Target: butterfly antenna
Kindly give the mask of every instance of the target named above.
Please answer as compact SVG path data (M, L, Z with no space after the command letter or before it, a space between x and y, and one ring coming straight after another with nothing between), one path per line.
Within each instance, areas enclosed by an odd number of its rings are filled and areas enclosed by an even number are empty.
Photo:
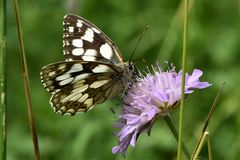
M139 45L140 41L142 40L143 36L148 29L149 29L150 25L147 25L141 34L139 39L138 40L137 44L136 45L130 58L129 57L129 61L131 61L136 50Z

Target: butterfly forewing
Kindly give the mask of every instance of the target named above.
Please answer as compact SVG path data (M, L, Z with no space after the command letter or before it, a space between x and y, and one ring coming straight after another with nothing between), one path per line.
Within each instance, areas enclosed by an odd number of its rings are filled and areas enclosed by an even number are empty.
M63 50L65 58L69 61L73 60L96 61L100 61L114 64L123 62L122 61L122 60L119 49L114 44L103 32L94 25L81 17L74 15L67 15L64 17L63 28L64 28L63 33Z

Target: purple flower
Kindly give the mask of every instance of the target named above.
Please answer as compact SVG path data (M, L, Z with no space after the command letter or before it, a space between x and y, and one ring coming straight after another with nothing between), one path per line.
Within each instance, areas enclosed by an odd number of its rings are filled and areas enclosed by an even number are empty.
M181 90L182 70L178 74L174 69L163 72L159 66L158 71L153 67L154 75L149 73L144 77L140 78L138 82L136 82L128 92L127 96L124 99L124 105L120 116L115 126L121 130L117 133L119 145L112 148L113 154L120 153L125 156L128 145L135 146L138 137L141 132L147 130L149 135L153 124L156 120L159 117L168 115L171 110L179 103L181 96ZM185 95L192 93L194 89L202 89L210 86L209 82L200 82L199 79L202 74L202 70L195 69L191 75L186 73L185 88Z

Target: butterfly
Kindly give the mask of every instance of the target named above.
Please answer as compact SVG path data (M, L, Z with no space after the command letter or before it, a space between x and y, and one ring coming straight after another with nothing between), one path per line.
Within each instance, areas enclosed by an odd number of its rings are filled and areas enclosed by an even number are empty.
M118 94L127 90L129 86L136 78L138 74L135 67L134 62L124 62L117 46L99 29L94 25L85 19L76 15L69 14L64 16L63 25L63 50L65 61L56 62L43 67L40 73L41 81L46 90L51 93L50 103L55 112L65 115L74 115L79 112L85 112L108 99L110 99Z

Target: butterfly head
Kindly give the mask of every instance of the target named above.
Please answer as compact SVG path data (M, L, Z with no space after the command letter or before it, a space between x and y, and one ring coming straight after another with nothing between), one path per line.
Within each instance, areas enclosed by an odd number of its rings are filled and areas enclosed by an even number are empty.
M122 77L125 77L125 80L122 81L124 81L129 85L130 85L135 82L136 82L137 78L139 77L139 73L136 67L134 62L130 61L125 63L124 76Z
M129 63L128 61L128 68L130 73L132 73L133 79L137 78L139 72L138 71L135 65L135 62L130 61Z

